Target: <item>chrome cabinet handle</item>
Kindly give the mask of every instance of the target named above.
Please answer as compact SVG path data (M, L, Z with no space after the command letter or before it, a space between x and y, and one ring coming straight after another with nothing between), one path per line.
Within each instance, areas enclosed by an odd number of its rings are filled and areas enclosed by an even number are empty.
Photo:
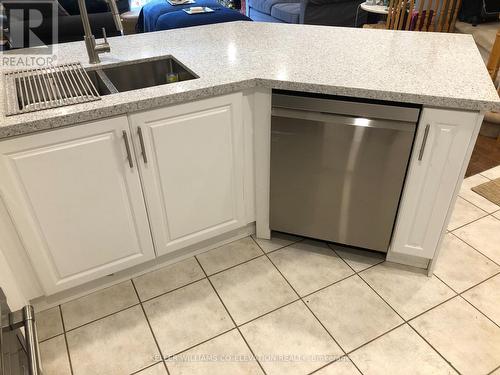
M145 163L147 164L148 162L145 146L144 141L144 139L141 127L139 126L137 129L138 134L141 148L141 150L144 162Z
M430 124L427 124L424 131L424 134L419 154L418 160L420 161L422 160L425 149L426 144L430 128Z
M130 168L132 168L134 167L131 152L130 146L127 133L124 129L122 132L126 150L127 153L127 157Z

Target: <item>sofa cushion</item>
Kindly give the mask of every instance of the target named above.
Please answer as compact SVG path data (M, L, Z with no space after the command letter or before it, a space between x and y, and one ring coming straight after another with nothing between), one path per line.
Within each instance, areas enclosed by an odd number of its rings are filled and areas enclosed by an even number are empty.
M300 15L300 3L283 3L274 5L271 10L271 15L276 18L287 23L293 23L298 24Z
M188 27L211 24L238 21L251 21L251 19L237 11L223 7L221 7L210 13L203 13L194 15L190 15L181 10L167 13L164 14L159 17L154 31L167 30Z
M300 0L249 0L249 6L252 8L257 9L257 10L266 14L271 14L271 10L276 4L285 3L300 3Z

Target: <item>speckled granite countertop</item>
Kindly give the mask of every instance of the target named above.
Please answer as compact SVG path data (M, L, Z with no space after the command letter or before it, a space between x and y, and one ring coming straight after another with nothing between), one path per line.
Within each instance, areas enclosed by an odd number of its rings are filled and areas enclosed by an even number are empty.
M102 64L116 64L124 61L171 55L199 75L198 79L105 96L100 101L6 117L3 77L0 78L1 99L0 108L0 138L24 134L127 113L251 88L256 86L421 104L430 106L476 110L500 109L500 100L488 75L483 62L471 36L456 34L401 32L362 29L246 22L237 22L110 38L111 53L101 55ZM81 61L86 67L88 59L83 41L58 45L58 63Z

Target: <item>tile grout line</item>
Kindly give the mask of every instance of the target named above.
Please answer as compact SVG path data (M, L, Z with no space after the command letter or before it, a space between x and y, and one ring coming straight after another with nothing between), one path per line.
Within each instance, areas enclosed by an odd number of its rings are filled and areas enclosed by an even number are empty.
M476 251L498 266L500 266L500 264L496 262L492 259L479 250L460 237L452 231L448 232L451 234L467 245L469 246Z
M141 299L138 292L136 293L138 297L139 301L139 305L141 303L145 303L157 298L178 290L196 283L205 279L206 279L206 275L204 277L194 280L175 288L161 293L152 297L147 298L143 300L141 300Z
M498 211L498 208L495 210L491 212L487 211L483 208L482 208L461 195L460 196L460 192L457 196L464 200L468 203L481 210L487 214L488 215L490 215ZM471 189L468 190L472 191L475 194L482 198L487 200L492 204L496 204L492 202L475 192ZM477 218L476 220L478 220Z
M448 232L452 232L453 231L458 230L468 225L476 222L489 216L491 216L492 215L488 213L484 211L483 211L484 213L485 214L480 217L472 220L471 221L453 228L451 230L448 226L446 229ZM451 217L450 218L451 220Z
M358 275L366 284L370 288L401 318L404 322L403 324L383 334L376 338L376 339L381 337L390 332L400 327L405 324L407 325L417 333L435 352L459 374L461 373L451 364L451 362L446 359L442 353L441 353L433 346L421 335L417 332L415 328L411 326L410 322L415 319L424 314L449 301L459 296L454 290L450 288L455 295L449 298L435 306L434 306L407 320L394 309L376 290L359 274ZM360 348L354 349L356 350ZM367 344L367 343L362 346Z
M173 354L166 356L165 359L166 361L174 358L175 357L187 352L188 351L199 346L226 334L236 329L236 326L229 329L223 331L215 335L197 343L192 345Z
M487 217L494 217L492 218L499 220L493 215L498 211L495 211L491 213L489 213L476 206L476 208L477 208L483 211L484 213L485 214L480 217L472 220L471 221L464 224L458 226L452 229L451 229L448 227L445 229L449 232L454 232L452 231L458 230L471 224L481 220ZM468 203L473 204L473 203L467 201Z
M347 358L354 366L357 370L357 367L349 357L347 354L345 354L339 358L330 362L315 370L307 374L308 375L312 375L316 374L320 371L333 364L340 361L344 358ZM364 374L360 372L362 375ZM359 369L358 370L359 372Z
M203 267L197 258L195 257L196 260L204 273L214 292L217 296L223 307L230 318L241 337L247 346L247 347L251 353L264 375L268 375L267 374L262 365L256 356L253 350L242 333L239 327L230 313L227 307L224 303L209 277L207 275Z
M167 372L167 375L171 375L166 364L165 361L163 354L157 339L152 328L151 324L147 315L144 307L142 303L141 302L139 304L140 306L147 323L153 338L161 357L161 361L162 361ZM140 301L140 299L136 286L132 279L131 278L131 282L137 297Z
M112 316L116 314L120 313L137 306L140 305L140 302L136 303L134 303L134 304L118 310L100 317L70 329L66 330L65 332L69 333L81 328L97 322L101 320Z
M450 367L456 371L456 373L461 374L461 372L456 368L455 367L451 362L452 361L447 360L444 355L437 350L423 335L419 333L417 329L413 327L409 322L408 325L425 343L426 343L446 362Z
M269 261L294 292L302 303L308 310L316 320L322 327L331 338L334 342L341 350L344 354L344 355L348 355L344 349L337 341L316 315L302 298L300 295L282 273L279 269L274 263L268 255L269 254L265 253L266 256ZM252 238L259 248L260 246L255 239ZM334 361L338 360L344 356L341 356ZM333 253L333 249L332 251L327 245L328 249L330 249ZM355 364L355 367L359 370Z
M457 294L463 295L461 294L463 294L470 291L472 289L473 289L478 286L488 281L497 276L500 276L500 269L499 271L478 283L473 285L474 286L469 287L463 291ZM438 277L437 275L434 276Z
M72 375L74 374L72 361L71 358L68 341L67 338L65 325L62 310L61 305L58 305L63 331L65 343L68 359L69 364L70 368L70 371Z
M463 299L463 300L477 311L486 318L490 321L496 326L499 328L500 328L500 325L498 324L494 321L487 315L483 312L477 307L474 305L463 296L461 295L458 296Z
M404 321L389 329L388 331L387 331L373 338L353 349L348 352L347 355L353 354L355 352L380 338L405 325L408 325L408 322Z
M456 292L458 296L462 298L464 301L470 305L481 314L489 320L498 327L500 328L500 325L499 325L478 308L465 298L462 294L469 290L469 289L468 289L463 292L459 293L460 292ZM437 278L447 286L451 289L455 291L455 290L444 281L436 275L433 275ZM470 289L476 287L476 286L480 284L477 284L470 288ZM492 277L493 277L499 274L500 274L500 272L493 276ZM490 279L491 277L490 278L487 279Z
M341 250L335 249L335 245L328 243L327 244L327 245L330 249L334 251L334 253L346 263L348 267L352 269L355 274L366 271L367 270L377 266L378 265L382 263L387 262L386 257L384 258L379 258L380 261L365 268L359 271L357 271L351 266L348 263L348 262L337 252ZM369 251L360 249L354 249L357 250L366 251L366 252L371 254L373 252ZM385 255L387 254L386 252Z
M322 287L312 292L308 293L301 297L302 298L307 298L311 296L316 293L326 289L341 282L346 280L354 276L356 276L356 273L353 273L349 275L329 284Z
M500 369L500 366L497 367L492 370L492 371L487 374L488 375L493 375L494 373L495 372Z
M201 264L198 259L199 255L207 253L216 249L212 249L200 254L195 255L193 256L198 262L200 266L204 272L207 278L217 275L221 273L252 261L253 260L260 258L269 254L290 246L297 243L304 241L304 238L270 251L267 254L252 236L253 235L247 236L252 239L262 253L262 254L238 263L218 271L210 274L206 273L206 272ZM237 240L232 242L239 241Z
M445 303L458 296L458 295L454 290L450 288L455 294L454 296L427 310L407 320L401 315L397 312L395 308L388 303L359 273L366 271L366 269L359 272L357 272L351 267L358 277L359 277L365 282L367 286L371 289L403 320L403 324L398 326L370 341L348 353L353 353L353 352L375 340L384 336L390 332L406 324L418 334L435 352L459 374L461 373L446 359L442 353L441 353L424 338L417 332L415 328L411 326L410 321ZM344 259L339 256L346 264L350 267L348 263ZM447 286L444 282L443 284Z
M164 361L159 361L149 365L148 365L138 370L131 373L130 375L140 375L140 373L153 367L163 362ZM168 374L168 369L167 372Z
M374 293L388 306L404 321L402 322L406 322L406 319L397 312L395 308L388 303L368 282L352 267L333 249L331 250L356 274ZM361 272L365 271L370 268L373 268L371 267L368 268L361 271ZM383 262L376 264L378 265L382 263ZM372 266L375 267L376 265Z
M208 275L202 266L201 267L201 262L199 262L198 255L194 256L198 262L204 273L206 278L214 276L224 272L235 268L239 266L260 258L264 256L265 256L265 254L261 254L257 256L239 263L233 265L213 273L209 274Z

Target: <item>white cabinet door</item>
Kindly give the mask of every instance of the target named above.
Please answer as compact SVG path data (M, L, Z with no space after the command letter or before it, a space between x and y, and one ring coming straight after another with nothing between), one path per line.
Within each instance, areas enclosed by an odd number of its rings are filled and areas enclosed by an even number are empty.
M425 108L422 113L407 178L399 211L391 251L395 253L405 254L429 259L433 257L446 221L448 210L453 199L456 186L461 175L462 168L478 117L478 113L470 112Z
M47 294L69 288L142 262L155 257L137 168L129 168L123 132L129 133L127 118L125 116L0 142L0 197L4 202L14 222L34 268ZM132 148L131 156L135 165Z
M240 227L244 225L244 202L243 183L244 155L242 133L242 93L237 93L131 115L132 132L137 135L135 145L138 155L140 169L155 246L158 255L170 252Z

